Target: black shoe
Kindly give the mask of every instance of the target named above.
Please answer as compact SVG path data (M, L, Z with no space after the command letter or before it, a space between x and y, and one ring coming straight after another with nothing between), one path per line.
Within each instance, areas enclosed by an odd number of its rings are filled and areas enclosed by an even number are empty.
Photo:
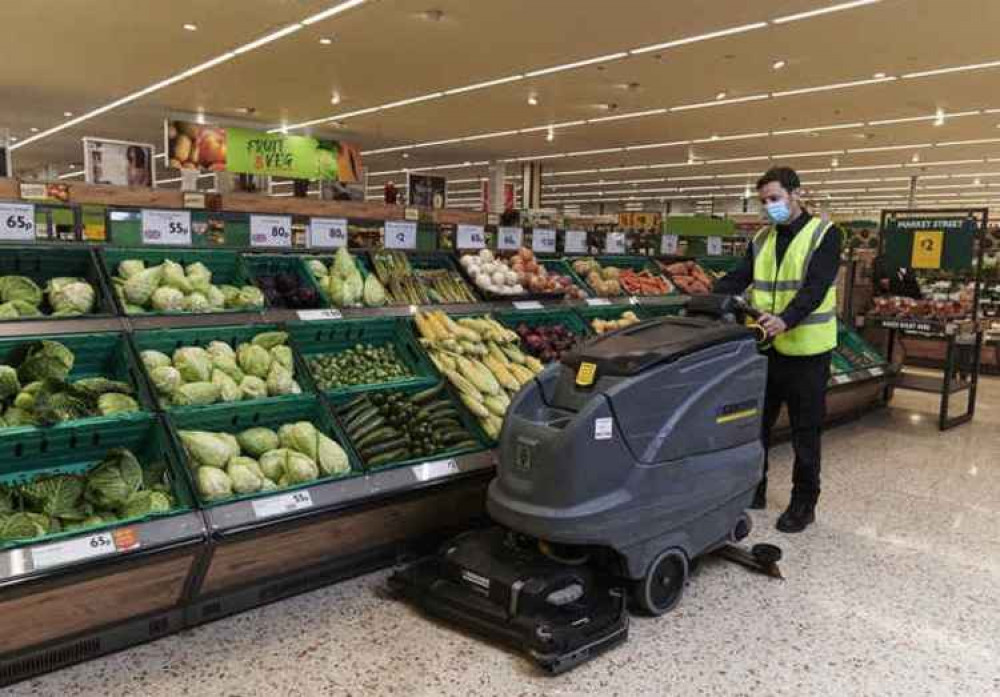
M809 525L815 521L815 505L798 502L793 501L786 510L779 518L776 525L777 530L784 533L796 533L801 532L806 529Z
M762 482L757 486L753 500L749 507L752 510L762 510L766 509L766 494L767 486L766 482Z

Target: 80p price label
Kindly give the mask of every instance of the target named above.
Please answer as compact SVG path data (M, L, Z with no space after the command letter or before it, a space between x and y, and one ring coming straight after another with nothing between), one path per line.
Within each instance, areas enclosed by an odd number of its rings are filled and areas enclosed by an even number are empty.
M290 247L292 243L292 220L290 216L275 216L251 215L250 238L251 246L276 247Z
M31 241L35 240L35 227L34 223L35 209L34 204L6 203L0 203L0 240Z

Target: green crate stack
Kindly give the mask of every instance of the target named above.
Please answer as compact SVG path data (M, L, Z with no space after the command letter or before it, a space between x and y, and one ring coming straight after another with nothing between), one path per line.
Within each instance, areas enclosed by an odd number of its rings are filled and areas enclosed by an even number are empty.
M132 340L138 355L144 350L154 350L171 356L176 349L187 346L205 347L212 341L222 341L229 344L235 350L238 344L251 341L256 335L282 329L276 324L254 324L246 326L215 326L196 328L183 328L163 330L137 330L132 335ZM263 405L280 404L298 399L302 395L282 395L260 399L229 403L239 408L256 409ZM304 393L312 393L312 383L308 376L306 366L293 347L294 376ZM198 406L179 406L171 405L165 408L172 413L198 412L214 405ZM155 389L148 373L140 359L139 363L147 383L150 394L155 395Z
M111 317L117 314L116 304L102 274L96 251L83 245L75 248L48 246L40 244L29 247L21 247L2 244L0 248L0 276L13 275L25 276L35 282L43 291L48 280L58 277L77 277L85 279L95 290L95 300L93 310L85 317ZM37 317L20 318L13 321L60 319L46 315ZM48 311L47 302L43 300L42 311Z
M170 511L87 528L90 533L152 519L172 516L191 511L194 507L194 497L165 427L158 417L144 413L141 418L76 426L59 430L39 429L11 434L0 434L0 486L9 487L25 483L43 475L66 474L81 475L95 466L114 448L128 448L145 467L157 463L166 463L166 476L174 501L174 508ZM0 550L41 541L53 541L73 536L82 531L69 531L31 539L7 540L0 543Z
M310 278L320 294L325 307L334 308L338 306L333 303L328 293L325 285L316 276L309 267L309 262L314 260L319 261L328 269L333 264L335 256L331 254L327 255L298 255L306 272L308 278ZM354 261L364 280L372 271L368 259L362 252L351 252Z
M249 277L256 285L258 276L290 273L295 275L304 286L311 288L319 295L319 299L313 308L329 307L325 293L321 291L313 275L306 267L305 263L301 257L294 255L262 254L243 254L242 261Z
M478 444L475 448L455 449L457 448L445 449L432 455L413 458L407 458L368 469L365 471L378 471L448 458L489 449L493 444L483 431L475 417L469 413L456 396L450 384L444 381L443 391L436 399L448 399L455 408L461 424ZM361 395L338 394L330 398L338 422L343 429L344 422L339 410L346 404L363 396ZM408 394L413 394L430 388L425 385L412 385L398 390ZM351 454L359 463L363 463L361 456L353 442L350 442ZM397 390L386 390L385 392Z
M157 265L168 259L184 266L197 262L203 263L212 273L212 285L233 285L239 287L253 284L247 274L238 252L230 250L188 249L142 249L109 247L101 251L104 269L109 279L117 275L118 265L123 261L131 259L141 260L148 267ZM224 314L234 312L246 312L246 310L221 310L211 313L169 312L147 311L142 316L157 315ZM120 314L125 315L124 309L120 304L116 294L112 293Z
M437 381L437 372L424 351L420 347L407 320L401 318L385 317L384 318L339 320L326 322L289 322L287 328L294 348L306 367L305 375L310 391L323 392L328 395L351 394L377 389L396 388L411 386L429 386ZM360 385L327 390L321 389L308 365L310 357L323 354L338 353L359 344L369 344L379 347L389 345L393 346L399 358L413 374L413 377L376 385Z
M74 366L67 379L72 381L84 378L101 377L129 383L135 390L134 397L144 411L155 412L156 404L149 389L139 360L125 334L113 332L21 336L0 341L0 364L8 365L19 360L18 350L36 341L46 340L60 343L74 354ZM75 427L82 424L94 425L112 423L124 420L140 420L146 417L142 411L104 416L98 416L57 424L45 428L50 431ZM25 426L0 429L0 434L37 430L35 426Z
M293 399L276 403L219 404L203 408L196 412L170 413L167 418L171 439L179 461L185 464L183 469L189 485L203 509L241 500L259 498L280 492L289 492L305 488L322 482L354 476L361 473L362 469L345 435L324 403L314 396L298 396ZM235 494L231 497L219 500L207 500L198 493L195 475L196 466L187 453L180 439L179 431L188 430L229 433L235 435L252 427L265 427L277 431L281 425L303 421L309 422L324 434L337 442L347 455L352 469L344 474L325 477L282 489L248 494Z

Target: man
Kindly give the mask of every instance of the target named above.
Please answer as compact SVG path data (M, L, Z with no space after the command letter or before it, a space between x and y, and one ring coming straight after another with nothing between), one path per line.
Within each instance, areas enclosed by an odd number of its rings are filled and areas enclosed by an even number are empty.
M760 323L772 339L768 352L768 375L762 438L766 452L769 447L771 432L783 403L788 407L795 453L791 502L777 522L777 530L788 533L800 532L815 520L815 509L820 492L821 428L825 413L825 395L832 351L837 343L836 294L834 283L840 263L840 233L832 224L808 213L802 205L800 180L795 170L779 166L766 172L757 183L757 192L771 225L757 233L739 267L715 284L715 293L740 294L750 287L750 304L763 313ZM768 462L765 455L764 478L758 488L752 508L765 508Z

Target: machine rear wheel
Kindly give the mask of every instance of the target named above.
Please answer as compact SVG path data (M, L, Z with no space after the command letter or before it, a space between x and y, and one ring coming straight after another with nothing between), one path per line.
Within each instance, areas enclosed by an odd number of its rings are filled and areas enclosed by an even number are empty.
M654 616L662 615L673 609L681 599L688 579L689 567L686 555L678 549L670 549L661 553L652 563L645 577L635 583L632 589L632 599L637 608L646 614Z

